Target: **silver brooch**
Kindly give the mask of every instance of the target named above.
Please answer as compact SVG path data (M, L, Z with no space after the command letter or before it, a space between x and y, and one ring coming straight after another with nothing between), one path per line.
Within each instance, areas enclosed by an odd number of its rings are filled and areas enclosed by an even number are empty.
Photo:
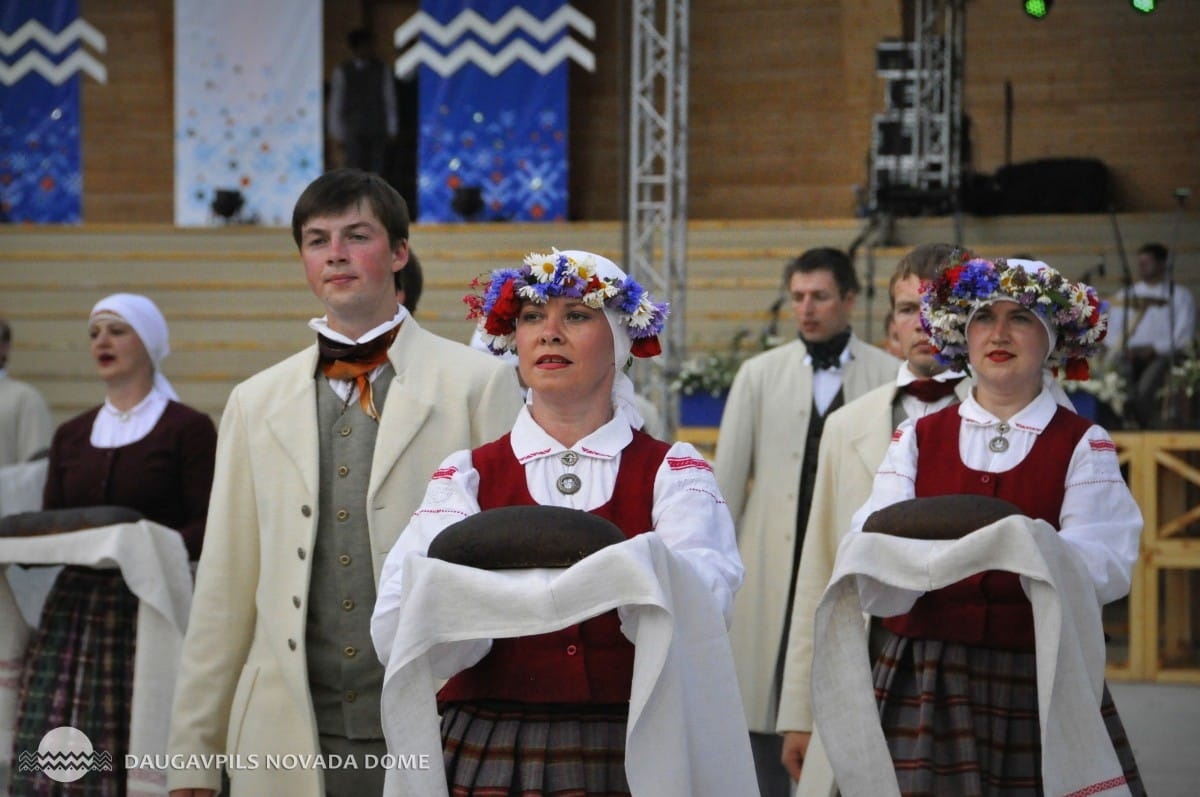
M557 489L562 493L566 495L572 495L578 492L581 487L581 480L577 475L570 473L561 475L557 480L556 485Z
M1011 428L1007 423L1001 422L997 428L997 436L992 438L988 443L989 450L995 453L1002 453L1008 450L1009 446L1009 441L1003 436L1009 432Z

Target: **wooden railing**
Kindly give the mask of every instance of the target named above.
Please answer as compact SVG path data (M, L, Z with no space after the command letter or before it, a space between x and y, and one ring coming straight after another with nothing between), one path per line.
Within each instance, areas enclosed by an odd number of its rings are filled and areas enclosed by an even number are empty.
M1135 569L1131 593L1127 600L1128 656L1124 663L1110 662L1109 677L1124 679L1167 682L1200 683L1200 651L1197 647L1196 610L1197 583L1200 576L1200 432L1141 432L1114 434L1128 483L1144 515L1141 553ZM1119 624L1110 627L1110 634L1121 628Z
M1110 638L1107 676L1113 680L1200 683L1200 607L1196 606L1200 590L1200 432L1134 432L1113 434L1123 472L1144 517L1139 559L1135 565L1130 596L1104 608L1105 631ZM695 444L710 460L717 444L717 429L708 427L682 427L677 438Z

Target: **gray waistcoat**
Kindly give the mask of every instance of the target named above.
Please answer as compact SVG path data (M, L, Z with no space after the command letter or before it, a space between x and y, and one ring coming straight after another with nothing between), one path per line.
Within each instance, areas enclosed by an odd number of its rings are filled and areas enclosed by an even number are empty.
M306 648L310 687L319 732L354 739L381 739L380 700L384 672L375 655L370 636L370 619L376 595L366 512L366 498L378 425L361 410L356 393L347 404L334 392L323 375L317 373L317 405L320 435L318 523L310 579ZM388 364L372 383L375 405L381 413L395 370Z

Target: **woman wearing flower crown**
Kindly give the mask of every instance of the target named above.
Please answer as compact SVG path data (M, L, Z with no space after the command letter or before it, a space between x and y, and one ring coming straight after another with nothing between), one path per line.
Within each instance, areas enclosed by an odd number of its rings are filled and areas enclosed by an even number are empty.
M385 563L371 631L378 653L386 661L397 632L403 560L426 553L435 537L451 523L491 508L533 504L582 510L612 521L628 539L651 530L702 579L727 623L743 571L731 518L707 463L691 444L661 442L640 431L643 422L634 405L632 383L623 371L629 356L656 356L667 310L609 260L580 250L527 255L522 268L496 270L479 295L466 297L485 343L494 354L516 353L529 397L510 434L478 449L451 454L435 475L424 500ZM544 635L486 641L438 694L449 794L630 794L625 767L626 728L630 709L633 650L613 610L575 626Z
M855 516L851 532L859 532L872 512L909 499L958 494L986 495L1007 500L1028 517L1047 521L1089 574L1096 593L1072 598L1107 603L1128 594L1143 516L1122 478L1114 444L1106 431L1074 413L1051 373L1062 366L1074 378L1086 378L1087 360L1104 336L1108 313L1092 287L1070 282L1043 262L972 259L946 271L924 294L922 320L940 361L956 370L969 366L976 385L963 403L899 427L874 483L870 500ZM1030 603L1016 574L990 571L922 595L907 613L882 620L888 638L875 662L874 685L884 732L902 794L1041 795L1042 767L1033 619ZM1127 785L1135 795L1144 791L1120 718L1105 686L1101 711ZM869 612L873 603L869 589L859 591Z

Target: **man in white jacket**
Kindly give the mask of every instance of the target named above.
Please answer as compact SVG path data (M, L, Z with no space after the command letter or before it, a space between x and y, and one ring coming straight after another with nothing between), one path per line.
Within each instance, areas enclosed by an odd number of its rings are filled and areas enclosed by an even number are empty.
M785 266L784 281L797 323L798 338L747 360L740 368L731 389L719 432L715 469L719 486L734 517L746 578L735 602L731 632L740 688L762 793L765 797L787 794L790 784L779 764L781 749L775 721L790 596L815 477L818 444L827 415L838 407L895 378L899 360L854 336L849 322L860 285L849 257L840 250L825 247L808 250Z
M173 706L167 785L175 797L206 797L220 787L222 755L235 797L380 794L384 773L377 764L387 752L379 713L383 671L373 652L368 628L383 560L419 502L431 474L450 451L478 446L507 432L521 405L514 370L487 356L423 330L397 299L397 275L408 261L408 215L402 198L381 178L352 168L326 173L311 184L297 201L292 228L310 286L326 312L309 323L319 339L313 345L235 387L221 418L213 492Z
M888 288L897 337L905 359L892 381L849 403L829 416L821 441L815 488L796 581L776 730L783 734L783 765L793 780L799 780L813 727L809 688L813 651L813 616L831 575L838 545L850 526L851 515L869 498L874 475L886 452L895 427L906 418L921 417L957 401L969 391L969 383L960 372L949 372L936 361L920 321L922 282L933 278L959 254L956 248L947 244L924 244L910 251L898 263Z

